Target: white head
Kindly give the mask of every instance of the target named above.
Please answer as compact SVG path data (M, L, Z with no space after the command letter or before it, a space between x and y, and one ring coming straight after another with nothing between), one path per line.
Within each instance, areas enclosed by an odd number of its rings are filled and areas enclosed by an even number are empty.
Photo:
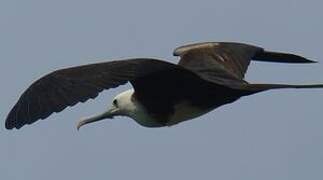
M133 95L134 91L133 89L130 89L119 94L113 99L112 104L109 110L106 111L101 114L86 118L81 119L77 125L77 129L86 124L102 120L108 118L112 118L115 116L127 116L131 117L135 116L137 109L135 100L132 95Z

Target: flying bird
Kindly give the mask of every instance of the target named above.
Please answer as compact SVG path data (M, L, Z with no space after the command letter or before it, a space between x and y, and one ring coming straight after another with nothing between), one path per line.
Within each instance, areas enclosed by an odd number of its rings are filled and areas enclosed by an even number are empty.
M5 124L6 129L20 128L27 124L31 124L41 119L45 119L53 113L62 111L69 106L73 106L79 102L84 102L89 99L97 97L100 92L130 82L134 88L117 95L113 100L110 108L101 114L82 119L77 125L77 129L86 124L117 116L128 116L141 125L147 127L158 127L171 126L184 121L195 118L209 112L218 107L235 101L242 97L272 89L289 88L323 88L323 84L300 85L278 84L251 84L243 79L251 60L284 63L314 63L316 62L294 54L267 51L262 48L248 44L229 42L207 42L181 46L174 50L173 54L180 57L179 64L174 64L157 59L145 58L127 59L79 66L57 70L42 77L33 83L21 96L8 115Z

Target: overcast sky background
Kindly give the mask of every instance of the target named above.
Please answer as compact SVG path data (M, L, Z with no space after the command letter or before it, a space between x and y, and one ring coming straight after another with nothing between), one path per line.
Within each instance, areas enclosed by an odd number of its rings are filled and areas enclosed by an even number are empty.
M190 1L168 0L108 0L57 0L53 1L39 0L0 0L0 77L1 87L0 116L2 120L0 131L0 179L8 180L107 179L131 179L152 180L179 179L194 180L198 179L245 180L286 180L323 179L323 90L276 90L247 97L194 120L185 122L173 127L155 129L143 128L128 118L120 117L86 126L78 132L75 127L79 118L101 112L108 107L113 96L126 89L130 88L130 84L102 93L98 98L65 110L31 126L25 126L21 130L7 131L4 127L5 117L21 94L31 83L43 75L56 69L83 64L133 57L148 57L161 58L176 63L177 59L172 56L172 50L176 47L187 43L209 41L234 41L250 43L274 50L296 53L320 62L319 64L303 65L295 65L260 63L252 63L246 77L250 82L289 83L316 83L323 82L323 53L322 49L323 35L323 2L319 0L284 0L261 1L257 0L208 0Z

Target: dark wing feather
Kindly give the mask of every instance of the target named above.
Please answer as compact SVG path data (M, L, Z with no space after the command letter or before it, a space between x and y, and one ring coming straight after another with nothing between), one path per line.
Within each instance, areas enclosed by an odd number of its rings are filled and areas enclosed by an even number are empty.
M275 62L288 63L316 63L316 61L310 60L298 55L287 53L276 52L266 51L263 50L258 52L254 55L253 59L259 61Z
M73 67L55 71L41 78L32 84L21 96L8 115L6 121L5 125L7 129L17 128L18 129L26 124L30 124L40 119L44 119L51 115L54 112L59 112L63 110L68 106L72 106L80 102L84 102L89 99L97 97L99 93L105 89L113 88L126 83L156 72L180 68L179 66L159 60L149 59L129 59L131 60L116 61Z
M180 56L181 58L179 65L190 70L191 70L201 76L205 80L235 88L247 83L244 79L244 77L251 60L275 62L298 63L313 63L314 61L309 60L300 56L284 53L264 51L262 48L246 44L239 43L223 42L215 43L209 42L211 43L201 43L188 45L177 48L174 52L174 56Z

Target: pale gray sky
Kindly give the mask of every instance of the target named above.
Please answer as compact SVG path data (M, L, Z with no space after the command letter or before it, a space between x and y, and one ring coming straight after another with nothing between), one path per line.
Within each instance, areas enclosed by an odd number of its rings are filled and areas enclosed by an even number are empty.
M159 180L170 179L273 180L286 180L323 179L323 129L322 108L323 90L280 90L267 92L244 98L232 104L224 106L208 114L194 120L185 122L170 128L149 129L141 127L128 118L118 118L89 125L78 132L75 126L79 118L100 112L107 108L113 96L131 86L129 85L106 91L94 101L78 105L18 131L7 131L4 127L5 117L20 95L34 80L47 73L56 69L83 64L132 57L151 57L167 59L172 62L177 62L172 53L173 48L186 43L208 41L236 41L250 43L270 49L297 53L322 63L310 65L293 65L262 63L252 63L246 78L252 82L291 83L314 83L323 82L323 54L322 49L323 33L323 2L319 0L302 1L298 0L273 0L269 1L249 0L228 0L222 1L208 0L190 1L168 0L108 0L57 0L53 1L39 0L0 0L0 77L2 98L0 104L0 116L3 120L0 130L0 178L8 180L107 179L124 179Z

